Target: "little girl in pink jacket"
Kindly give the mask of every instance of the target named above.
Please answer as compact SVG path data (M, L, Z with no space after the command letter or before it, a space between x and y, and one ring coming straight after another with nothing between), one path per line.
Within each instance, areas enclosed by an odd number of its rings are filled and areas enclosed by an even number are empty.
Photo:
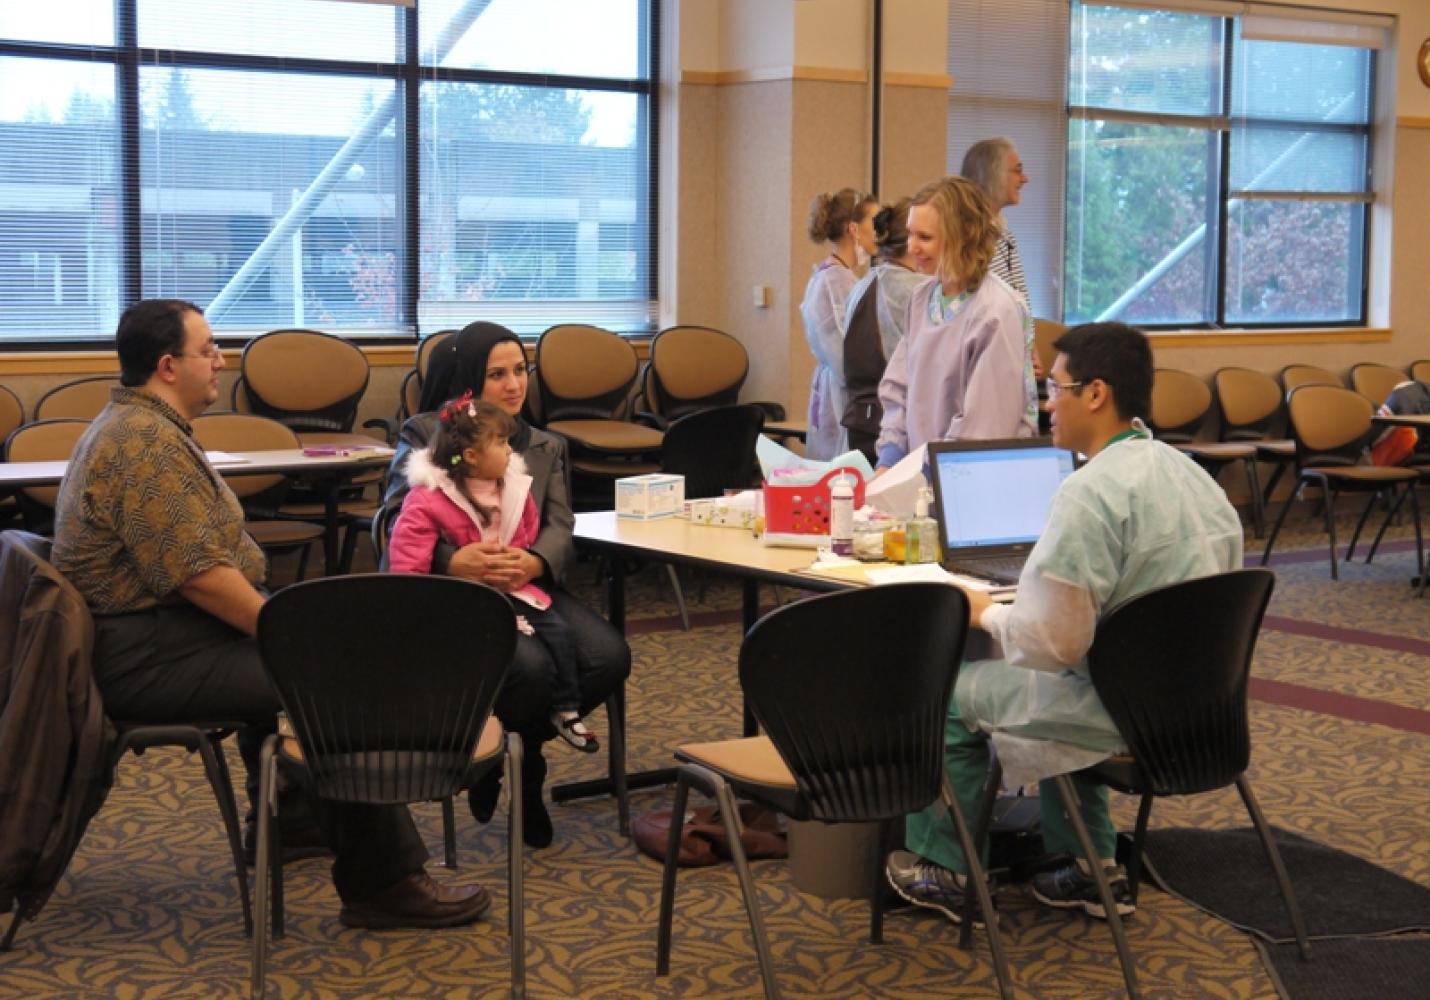
M458 547L490 539L510 548L528 549L540 530L540 515L530 494L531 481L520 456L511 452L512 419L502 410L467 393L441 408L439 429L429 449L412 453L405 472L412 487L404 501L389 544L389 567L392 572L430 574L435 549L439 541ZM596 752L599 742L578 717L580 694L577 680L580 651L563 619L551 606L550 596L534 584L529 583L507 595L519 603L518 628L546 644L558 669L551 721L562 738L584 752Z

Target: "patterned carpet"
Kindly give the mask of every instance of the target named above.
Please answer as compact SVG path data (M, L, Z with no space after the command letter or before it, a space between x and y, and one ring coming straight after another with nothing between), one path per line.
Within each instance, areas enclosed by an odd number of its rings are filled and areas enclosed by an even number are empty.
M1257 659L1252 780L1272 822L1430 885L1430 601L1412 601L1406 585L1415 562L1405 534L1371 566L1345 566L1339 585L1329 579L1323 541L1308 518L1293 518L1276 559L1279 583ZM196 762L173 750L122 763L116 785L39 922L22 930L14 953L0 956L0 998L210 998L246 996L247 950L215 808ZM611 802L589 801L553 807L557 843L526 856L529 995L536 998L755 998L762 990L736 883L728 867L681 872L671 977L654 977L654 926L660 868L618 835ZM358 932L341 928L324 861L300 862L287 869L288 933L270 955L270 996L324 998L405 997L453 999L502 996L508 977L503 813L483 829L459 808L460 870L435 877L486 885L496 898L492 914L473 928L439 932ZM992 966L981 934L973 951L960 951L952 926L936 916L903 910L888 917L884 947L867 945L867 907L860 901L825 901L793 889L783 861L754 864L782 988L790 998L954 997L995 995ZM662 570L650 569L632 579L629 602L636 667L630 691L630 767L666 765L671 745L738 732L740 702L733 686L738 590L727 582L686 580L698 627L681 633ZM1245 935L1149 887L1128 927L1145 993L1157 997L1272 998L1277 992ZM1002 924L1019 997L1086 998L1121 996L1121 977L1107 929L1091 919L1046 911L1015 885L1000 893ZM1152 825L1245 826L1235 791L1158 804ZM597 776L602 763L552 745L552 780ZM440 848L439 810L421 805L417 822L435 852ZM664 788L634 795L636 813L669 801ZM589 566L578 567L577 589L599 602ZM1120 823L1130 828L1134 804L1114 798Z

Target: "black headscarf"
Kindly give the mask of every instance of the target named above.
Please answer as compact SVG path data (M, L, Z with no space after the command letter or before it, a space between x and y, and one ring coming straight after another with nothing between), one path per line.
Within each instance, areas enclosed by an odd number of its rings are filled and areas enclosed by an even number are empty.
M457 398L469 389L480 399L484 387L489 356L492 349L502 341L510 341L522 347L521 339L507 328L490 322L479 321L470 324L436 348L429 360L427 374L423 381L419 404L419 412L436 412L448 400ZM524 451L531 440L531 428L519 414L514 417L516 428L509 441L514 451Z

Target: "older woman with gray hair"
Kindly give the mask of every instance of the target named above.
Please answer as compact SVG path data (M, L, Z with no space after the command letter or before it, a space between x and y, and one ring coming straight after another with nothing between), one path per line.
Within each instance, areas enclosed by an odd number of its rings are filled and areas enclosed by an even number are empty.
M1029 292L1015 238L1008 227L1002 212L1007 206L1020 204L1020 190L1028 181L1020 156L1010 139L999 137L979 141L969 148L962 162L961 174L979 186L988 198L996 214L1001 236L989 269L1021 293L1031 310Z

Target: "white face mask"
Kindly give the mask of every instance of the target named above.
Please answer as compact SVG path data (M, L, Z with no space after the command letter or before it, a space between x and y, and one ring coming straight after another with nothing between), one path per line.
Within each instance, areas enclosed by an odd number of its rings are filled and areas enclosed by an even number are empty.
M870 261L870 256L863 246L856 241L856 267L865 267Z

